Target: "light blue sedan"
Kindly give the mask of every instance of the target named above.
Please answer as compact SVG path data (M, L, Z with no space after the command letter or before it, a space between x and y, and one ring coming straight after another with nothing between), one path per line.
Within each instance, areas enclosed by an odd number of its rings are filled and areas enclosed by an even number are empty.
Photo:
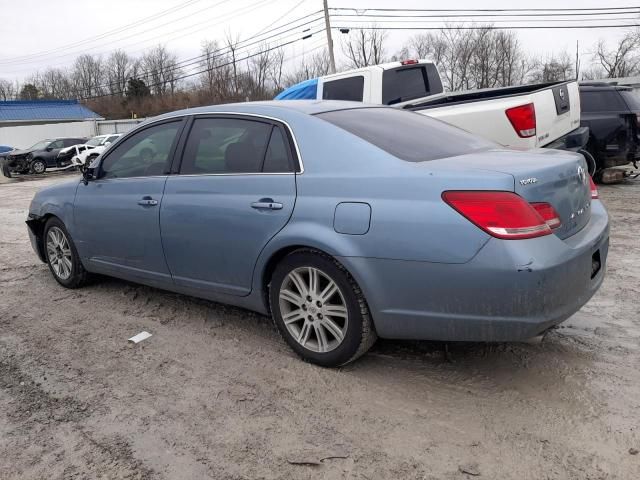
M344 102L291 101L224 105L191 109L156 117L122 137L86 171L83 178L40 190L31 203L28 222L32 246L60 284L69 288L81 287L94 272L271 314L285 341L303 358L324 366L340 366L366 353L377 337L458 341L505 341L531 338L568 318L589 300L603 282L609 237L609 218L587 173L584 158L578 154L549 150L530 152L509 151L428 117L391 108Z

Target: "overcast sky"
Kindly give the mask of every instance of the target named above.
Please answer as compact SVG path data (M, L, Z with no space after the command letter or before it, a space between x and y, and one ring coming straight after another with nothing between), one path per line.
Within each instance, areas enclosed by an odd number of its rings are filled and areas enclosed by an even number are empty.
M0 78L21 79L38 70L43 70L50 66L63 68L72 65L75 56L83 53L106 54L119 47L134 55L139 55L147 48L162 42L182 59L198 55L202 40L222 40L227 30L243 39L313 13L322 8L322 0L191 0L188 5L148 21L149 17L185 3L189 0L111 0L107 2L91 0L0 0L2 19L0 47ZM573 56L579 39L583 66L590 62L590 53L598 39L604 39L612 45L623 35L624 29L597 28L588 30L517 30L526 52L542 56L555 51L569 50ZM633 4L629 0L538 0L533 4L503 0L448 0L447 8L544 8L626 7ZM422 0L329 0L329 7L379 8L443 8L445 3ZM324 45L324 34L318 33L308 39L288 47L289 64ZM415 31L398 30L389 33L387 53L393 54ZM625 20L589 23L639 23L637 15L620 15ZM336 55L340 61L340 33L334 32ZM441 24L440 19L427 19L434 28ZM310 26L313 32L325 26L319 22ZM285 40L296 38L300 35L294 30ZM338 26L344 22L334 18L333 25Z

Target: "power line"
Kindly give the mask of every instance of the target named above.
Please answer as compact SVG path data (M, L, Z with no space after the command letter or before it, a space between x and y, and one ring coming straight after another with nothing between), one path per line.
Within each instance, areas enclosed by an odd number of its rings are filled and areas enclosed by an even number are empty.
M521 8L499 9L458 9L454 8L448 9L409 8L376 8L370 7L366 8L350 7L334 7L330 10L368 11L390 11L433 12L518 12L533 12L556 11L573 11L624 10L638 9L637 5L624 7L567 8Z
M493 27L489 25L481 27L477 26L452 26L430 27L423 27L419 26L413 27L398 27L352 26L347 25L335 27L332 29L346 30L350 29L357 30L465 30L483 28L483 29L500 30L512 29L516 30L527 29L582 29L605 28L622 28L639 27L640 23L634 24L612 25L564 25L542 26L503 26Z
M89 43L126 30L142 24L147 23L167 15L175 11L189 6L203 0L189 0L185 2L168 9L118 28L90 38L68 44L48 50L15 57L11 57L7 59L0 60L0 65L10 61L42 56L72 47ZM231 0L225 0L221 3Z
M525 13L521 14L513 13L472 13L462 14L458 13L450 14L444 14L440 13L432 14L415 14L417 13L394 15L395 14L365 13L360 14L356 13L348 14L336 13L331 16L350 17L376 17L399 18L409 17L416 18L431 18L488 17L492 18L497 17L522 17L526 18L535 17L552 17L559 16L563 17L588 16L597 16L635 14L640 13L640 6L630 11L600 12L587 12L565 13L550 12L542 13ZM338 10L342 11L343 9L333 8L329 10Z
M486 24L502 23L541 22L575 22L579 21L583 22L604 21L640 21L640 17L624 17L622 18L611 19L589 18L577 20L565 19L542 19L538 20L532 19L509 19L487 20ZM397 19L386 19L389 17L381 16L376 16L373 18L386 18L383 20L370 20L366 19L360 20L345 20L343 21L358 22L366 22L370 21L374 23L443 23L443 20L427 20L421 19L417 20L413 20L408 16ZM483 24L484 20L457 20L455 21L463 24L473 23L478 25ZM343 17L343 15L338 15L339 17Z
M238 63L268 52L284 47L303 40L301 37L266 49L247 56L241 59L236 59L235 63ZM234 62L232 61L214 67L176 77L171 81L176 82L183 79L192 77L212 70L216 70L233 64ZM125 91L112 92L114 93L103 94L79 98L81 100L90 100L103 97L117 95L122 95ZM149 88L159 86L170 82L158 82L146 86ZM310 34L313 35L321 32L324 30L320 29Z
M236 48L241 51L246 49L251 46L262 43L270 39L279 37L279 40L292 36L291 32L300 28L320 21L321 17L308 21L269 36L255 40L254 39L263 35L282 28L305 19L307 17L301 17L288 23L264 32L260 35L255 35L237 43L231 47L225 46L212 51L179 61L164 72L171 73L186 67L199 64L207 56L217 56L230 53L232 48ZM139 79L148 79L154 72L150 70L146 71L140 72L135 77ZM119 85L120 82L113 82L93 87L97 89L107 88ZM295 32L296 36L300 32Z
M193 27L207 23L208 24L213 20L221 20L212 24L215 25L221 23L255 8L259 5L263 6L268 3L272 3L276 0L261 0L256 4L248 5L222 15L226 19L222 20L218 17L214 19L210 19L180 28L168 33L165 33L127 45L130 46L146 42L158 38L165 38L169 35L178 31L189 30L189 35L194 32ZM155 30L161 27L175 23L175 22L189 17L199 12L210 9L230 1L231 0L223 0L215 4L189 14L140 32L136 32L109 42L102 46L120 42L129 38L138 37L142 34ZM76 51L55 56L50 58L62 58L81 53ZM0 61L0 64L15 63L19 64L24 62L9 61L5 62Z

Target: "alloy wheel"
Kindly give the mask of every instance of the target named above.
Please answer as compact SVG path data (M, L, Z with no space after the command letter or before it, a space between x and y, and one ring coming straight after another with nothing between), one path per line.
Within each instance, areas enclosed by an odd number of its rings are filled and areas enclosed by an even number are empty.
M48 259L54 273L59 279L66 280L71 276L73 262L71 250L69 242L63 231L59 228L54 226L48 230L46 245Z
M325 353L333 350L341 344L347 332L349 316L346 301L336 282L320 269L312 267L301 267L293 270L286 275L279 290L279 306L283 322L291 336L303 347L314 352Z
M44 172L45 170L45 166L43 162L37 161L33 163L33 169L35 173L40 174Z

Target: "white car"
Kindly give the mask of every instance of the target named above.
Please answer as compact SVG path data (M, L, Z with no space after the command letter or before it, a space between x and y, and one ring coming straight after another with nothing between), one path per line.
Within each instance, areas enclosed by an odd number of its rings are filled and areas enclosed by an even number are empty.
M83 166L88 160L89 162L105 151L107 147L117 140L123 134L110 134L108 135L102 135L96 136L77 148L78 152L72 158L73 165L78 166Z

